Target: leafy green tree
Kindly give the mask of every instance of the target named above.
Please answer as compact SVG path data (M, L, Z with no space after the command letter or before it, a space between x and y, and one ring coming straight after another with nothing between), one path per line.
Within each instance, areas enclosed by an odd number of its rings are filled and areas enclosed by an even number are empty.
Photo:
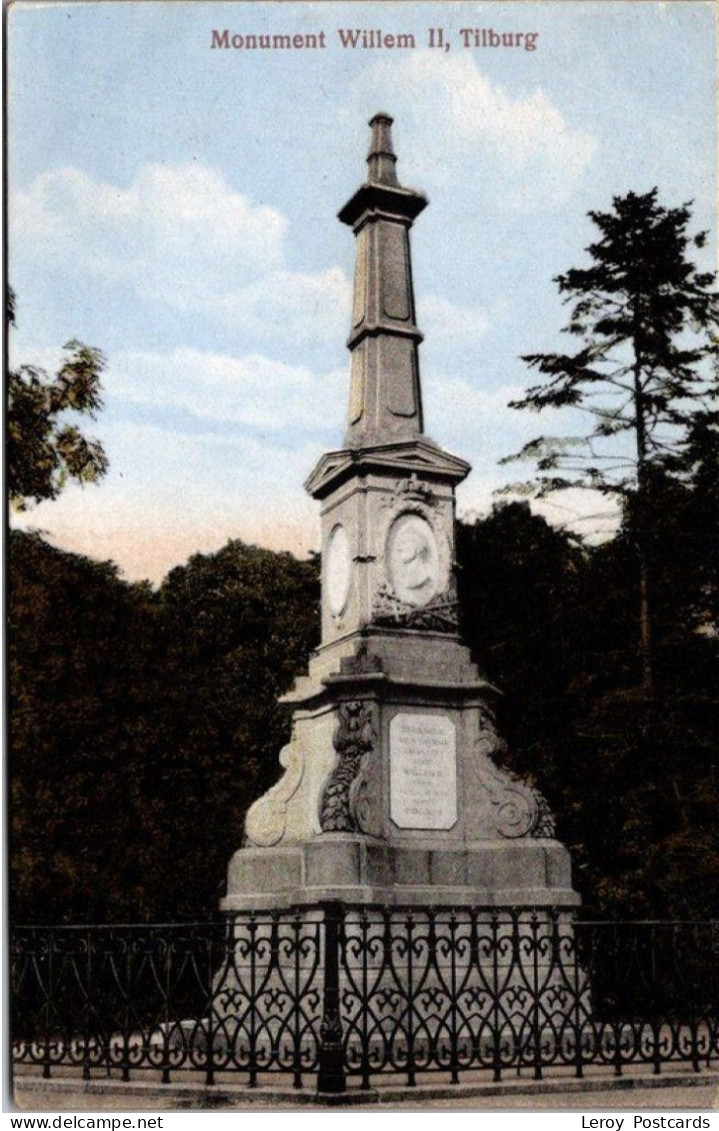
M637 600L638 580L632 570L636 547L629 514L616 539L587 551L576 595L572 683L569 696L573 737L565 764L571 809L577 816L572 847L589 901L603 914L710 917L716 913L719 879L719 844L717 840L716 679L717 639L711 634L695 631L690 611L695 605L695 565L702 546L687 516L695 501L689 488L667 478L662 496L657 481L653 486L656 515L651 534L655 604L654 661L657 691L649 715L644 709L644 694L635 681L631 611Z
M690 247L702 248L707 233L689 236L690 206L663 208L655 190L614 198L612 212L589 212L600 236L587 250L592 261L588 267L573 269L555 278L560 292L572 308L566 332L580 340L579 348L573 353L537 353L523 359L546 380L528 389L524 398L511 404L517 409L578 408L589 414L590 430L579 438L536 438L510 459L535 459L539 472L536 488L539 494L576 485L612 492L632 500L639 580L639 645L644 693L653 692L650 599L651 482L653 469L675 455L698 413L705 411L714 386L714 372L708 361L717 354L716 328L719 315L719 300L712 288L714 275L698 270L688 257Z
M673 542L675 555L681 556L684 570L681 587L674 586L671 598L673 607L680 606L685 622L699 633L716 635L719 630L719 540L716 533L719 528L719 411L715 408L696 412L693 416L681 445L665 460L666 475L657 479L657 486L666 490L668 476L682 487L674 487L672 501L664 508L659 526L673 519L676 530Z
M69 479L82 483L95 482L106 473L108 465L102 445L96 440L86 437L72 417L78 415L94 418L102 405L100 376L107 363L101 351L73 340L64 346L65 356L57 375L49 376L42 368L23 366L8 373L7 428L8 442L7 487L12 504L19 510L25 509L31 500L36 502L57 497Z

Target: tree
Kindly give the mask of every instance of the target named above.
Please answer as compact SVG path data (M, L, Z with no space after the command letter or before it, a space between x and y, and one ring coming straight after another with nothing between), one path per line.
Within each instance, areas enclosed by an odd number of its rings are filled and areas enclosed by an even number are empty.
M681 593L687 622L697 632L717 636L719 632L719 576L717 572L719 545L716 533L719 528L719 409L698 411L693 415L684 440L678 450L667 459L665 469L675 482L679 481L684 489L673 503L672 508L676 525L680 527L684 561L688 566ZM677 592L675 588L673 597L676 603Z
M277 700L306 667L309 651L319 643L319 574L317 561L298 561L290 553L278 553L232 540L214 554L194 554L186 564L171 571L157 592L156 658L150 688L152 710L145 712L147 755L142 795L153 798L157 809L157 846L165 850L157 868L176 869L181 879L166 881L162 911L167 917L206 915L223 891L228 857L242 842L245 811L282 773L277 757L290 735L291 711Z
M149 916L148 900L141 902L137 879L147 864L147 826L154 799L137 797L144 757L141 722L147 708L147 690L157 661L152 649L153 597L148 585L123 582L113 563L97 562L49 546L38 534L15 530L8 537L8 737L11 796L11 910L17 921L101 920L126 914Z
M573 645L573 623L577 614L577 586L585 554L564 531L554 529L524 501L498 504L488 516L470 523L459 521L456 532L458 583L462 630L468 645L490 683L502 690L497 706L501 733L508 743L507 757L512 768L534 780L559 812L565 808L562 795L566 775L563 765L572 741L572 704L567 692L577 668Z
M103 448L97 440L86 437L77 425L67 418L68 413L94 417L102 406L100 376L106 363L103 352L72 339L64 348L66 355L57 375L50 377L43 369L25 365L8 373L8 453L7 476L10 501L17 509L24 510L32 499L36 502L57 497L69 479L82 483L95 482L107 472L108 463ZM10 305L8 319L14 322L14 306Z
M319 634L319 565L232 541L213 555L195 555L186 565L175 567L159 589L119 579L116 567L53 548L38 535L14 530L9 537L9 736L11 789L11 901L14 920L44 922L162 920L207 917L216 909L230 854L241 844L244 812L279 774L278 753L288 738L289 713L277 700L303 668Z
M592 420L589 433L577 438L536 438L510 459L535 458L539 473L536 491L542 495L574 485L613 492L632 502L639 581L639 641L643 692L648 696L653 690L649 577L652 481L654 469L670 465L699 414L706 411L714 377L708 359L717 356L716 324L719 318L719 298L712 289L714 274L698 271L687 255L690 245L700 249L706 241L706 233L689 236L690 204L668 210L657 202L657 188L643 195L631 193L613 199L613 211L588 213L601 236L587 248L592 261L590 267L571 269L554 280L573 308L565 331L582 342L577 352L531 354L522 358L548 380L527 390L525 397L510 406L538 411L548 408L574 407L586 411Z
M716 538L717 524L708 522L708 501L692 483L658 475L653 485L656 512L651 545L656 602L654 653L659 694L647 727L635 675L636 653L632 615L638 582L632 569L635 553L631 514L627 514L616 537L597 546L583 545L531 512L527 502L496 505L491 515L457 527L458 590L466 639L489 681L503 692L498 702L500 729L508 744L503 761L542 790L557 817L559 839L571 849L575 884L589 913L614 916L709 917L715 913L719 863L716 829L716 662L719 638L708 629L707 545Z

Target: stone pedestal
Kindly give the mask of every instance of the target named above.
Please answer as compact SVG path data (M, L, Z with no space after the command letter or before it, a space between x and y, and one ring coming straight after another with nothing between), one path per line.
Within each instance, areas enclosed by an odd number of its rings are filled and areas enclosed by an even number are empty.
M276 908L332 900L353 904L461 906L573 906L579 901L571 886L569 852L554 839L554 822L542 795L496 764L504 749L494 726L491 702L497 692L480 678L466 648L451 634L385 629L361 632L320 650L288 699L294 706L293 738L279 758L286 771L280 781L248 810L245 845L231 858L224 910Z
M475 907L500 907L575 906L579 900L572 888L569 852L558 842L552 839L512 842L498 840L470 843L461 849L438 848L429 840L425 846L399 847L354 834L324 833L303 844L271 849L239 849L229 864L228 893L221 906L226 910L272 909L333 900L352 905Z

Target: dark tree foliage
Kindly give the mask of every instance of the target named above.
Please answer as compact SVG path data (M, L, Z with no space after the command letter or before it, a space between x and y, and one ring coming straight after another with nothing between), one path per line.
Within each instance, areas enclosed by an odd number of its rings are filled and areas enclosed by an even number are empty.
M582 553L566 536L532 513L525 501L496 506L489 518L470 524L459 523L457 531L458 585L464 633L476 659L503 693L499 706L502 728L516 757L523 759L516 767L541 779L543 788L550 789L555 768L536 764L532 756L534 736L554 732L560 745L566 732L572 653L571 629ZM525 705L525 710L516 710L518 701Z
M694 413L682 443L672 455L666 459L663 468L668 474L657 476L654 481L656 500L651 509L662 516L656 526L660 530L670 523L674 525L674 555L677 560L677 569L683 576L673 587L672 596L663 602L678 604L688 622L699 632L719 631L719 484L719 411L715 408ZM662 498L662 492L671 494L671 498Z
M147 791L163 798L161 824L167 835L162 857L182 859L182 885L169 911L172 915L207 914L223 892L228 858L242 843L244 814L249 805L279 776L278 753L289 737L289 712L276 701L306 668L310 651L319 642L319 581L316 561L300 562L288 554L278 554L234 541L213 555L196 555L183 567L174 568L158 591L159 653L154 679L155 714L148 721L152 733L146 737L153 747Z
M275 701L303 668L317 637L317 565L233 542L214 555L197 556L172 572L158 592L119 580L115 568L51 548L37 536L16 532L10 538L9 656L13 901L14 920L87 921L205 917L215 912L230 854L241 844L243 811L277 775L277 754L286 737L287 716Z
M638 579L638 617L642 683L646 697L653 691L653 672L650 531L653 524L651 480L654 468L671 466L692 428L696 415L706 412L715 387L715 370L710 360L716 357L719 304L712 273L699 271L689 258L690 248L704 246L706 233L689 236L690 205L665 209L654 191L613 198L613 211L589 213L599 236L588 248L590 266L570 270L554 280L572 309L565 331L579 341L579 349L570 353L536 353L523 359L543 376L543 382L528 389L525 396L511 407L541 411L548 408L576 407L588 415L588 429L576 437L534 439L511 459L534 459L538 469L536 489L541 494L571 486L590 487L632 499Z
M118 912L123 888L134 901L132 874L141 851L142 827L138 820L135 721L143 712L147 668L147 621L152 609L148 588L121 583L114 567L52 549L37 535L14 531L9 538L8 666L11 797L12 903L16 917L64 921L76 918L100 918Z
M489 680L503 690L502 727L509 744L508 763L543 789L557 815L559 836L571 849L577 886L588 909L604 916L715 916L719 910L719 844L717 840L716 668L717 638L710 621L697 622L704 594L699 563L708 561L707 547L714 535L695 520L707 508L697 488L658 476L654 487L657 521L652 531L656 597L656 674L658 691L649 725L641 708L635 641L636 578L631 506L618 537L596 548L579 547L520 503L499 507L487 519L459 528L460 597L469 641Z
M648 717L638 675L633 639L638 582L633 567L635 548L634 515L630 506L620 536L589 553L579 603L575 724L583 771L591 774L592 794L583 800L584 866L594 904L623 914L716 916L719 907L719 848L715 813L718 802L716 688L717 639L712 624L697 620L697 561L703 560L707 534L692 528L693 493L670 481L653 483L654 520L651 535L654 605L654 669L656 691ZM580 777L574 789L576 797L587 793Z

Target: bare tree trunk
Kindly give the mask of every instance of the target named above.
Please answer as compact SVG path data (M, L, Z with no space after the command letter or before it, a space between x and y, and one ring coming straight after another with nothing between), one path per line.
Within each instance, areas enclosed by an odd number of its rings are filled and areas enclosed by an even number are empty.
M646 527L639 531L638 547L639 567L639 644L642 676L641 687L646 698L651 698L654 688L650 602L649 564L648 557L647 536ZM644 516L640 516L640 522L644 522ZM640 504L642 510L645 508Z
M647 473L647 448L644 394L641 379L642 365L639 347L635 333L634 347L635 351L634 375L634 388L637 464L637 499L636 503L637 549L639 573L639 649L641 668L641 687L646 704L653 695L654 685L652 645L649 563L650 554L649 543L649 501L650 486Z

